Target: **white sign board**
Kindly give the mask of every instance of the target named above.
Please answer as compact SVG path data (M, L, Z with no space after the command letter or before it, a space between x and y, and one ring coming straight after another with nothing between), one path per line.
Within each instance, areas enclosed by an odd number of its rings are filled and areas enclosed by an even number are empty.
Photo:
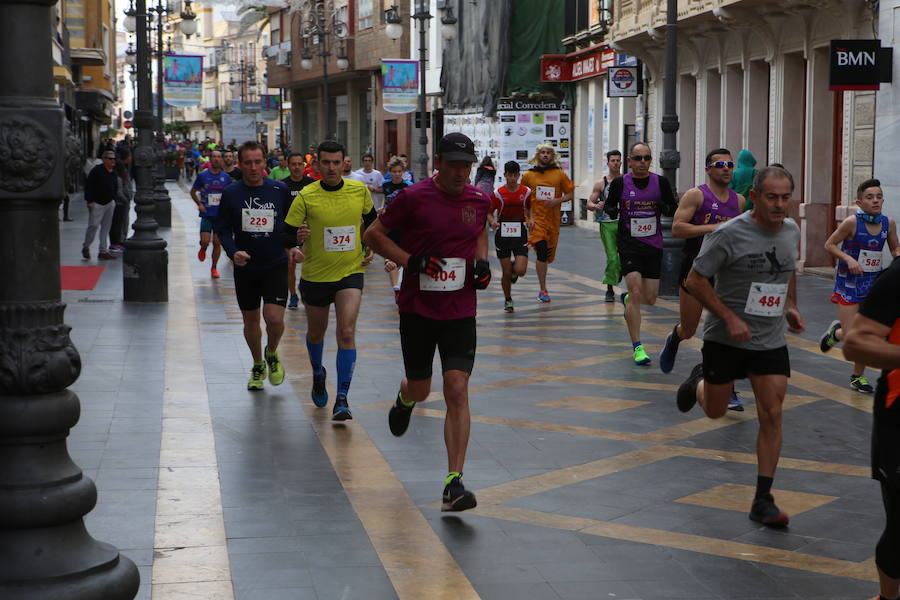
M230 114L226 113L222 115L222 122L223 142L227 145L233 142L238 146L244 142L257 140L256 115L252 113L248 114Z

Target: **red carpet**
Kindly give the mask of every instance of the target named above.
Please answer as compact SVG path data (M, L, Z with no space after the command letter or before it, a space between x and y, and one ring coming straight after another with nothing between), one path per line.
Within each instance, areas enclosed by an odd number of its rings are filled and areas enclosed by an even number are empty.
M92 290L96 285L105 268L104 266L60 266L61 290Z

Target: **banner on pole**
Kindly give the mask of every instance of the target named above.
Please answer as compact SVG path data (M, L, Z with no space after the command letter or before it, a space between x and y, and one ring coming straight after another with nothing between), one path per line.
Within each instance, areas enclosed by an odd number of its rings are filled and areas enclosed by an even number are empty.
M223 141L226 145L232 143L238 146L244 142L249 141L257 141L256 114L229 114L227 113L222 115L222 129Z
M385 111L397 114L405 114L415 112L417 108L419 80L419 66L417 60L401 59L382 59L381 71L382 75L383 107Z
M200 106L202 100L203 84L202 56L194 55L168 55L163 58L164 71L163 75L164 101L171 106L178 107Z

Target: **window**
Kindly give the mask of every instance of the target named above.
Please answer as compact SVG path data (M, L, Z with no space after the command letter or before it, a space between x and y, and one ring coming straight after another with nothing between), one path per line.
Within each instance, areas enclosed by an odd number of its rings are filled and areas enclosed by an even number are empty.
M270 29L271 33L270 44L274 46L281 43L281 22L283 11L278 13L274 14L270 20Z
M373 27L374 23L374 0L359 0L357 4L358 18L358 29L361 30Z

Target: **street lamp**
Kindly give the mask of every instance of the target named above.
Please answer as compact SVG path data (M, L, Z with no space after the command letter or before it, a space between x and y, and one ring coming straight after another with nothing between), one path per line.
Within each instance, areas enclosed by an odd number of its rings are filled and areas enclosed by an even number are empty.
M444 13L441 18L441 35L444 40L452 40L456 38L457 32L457 26L458 20L453 13L452 8L449 4L446 8Z
M179 25L180 29L185 36L189 38L197 32L196 14L191 9L192 0L185 0L184 5L184 10L180 13L181 21Z
M393 5L385 11L385 23L386 21L385 33L387 37L393 40L396 40L401 38L403 34L402 22L397 5Z
M124 20L123 25L125 29L128 33L134 33L136 29L136 23L134 5L133 6L133 0L130 3L129 8L124 11L124 13L126 16Z
M127 65L132 66L136 65L136 52L131 42L130 41L125 53L125 61Z
M36 2L32 0L5 0L0 3L0 49L6 58L0 70L0 156L0 221L3 225L3 259L0 268L0 461L0 598L102 598L110 600L133 598L139 589L139 576L135 565L112 546L91 538L82 518L94 508L97 498L96 486L72 460L65 441L80 417L79 397L67 388L78 379L82 363L63 318L65 309L60 290L60 237L56 211L65 196L64 179L66 152L64 140L65 118L58 99L54 98L53 59L47 33L56 30L50 15L55 2ZM27 69L13 58L27 56Z
M418 22L419 44L419 62L420 84L418 119L419 131L418 143L419 147L419 180L425 180L429 177L427 143L428 145L426 110L426 66L427 62L426 29L432 16L429 11L429 0L415 0L415 13L411 16Z
M137 144L133 155L134 175L136 186L135 202L137 218L132 227L135 233L124 242L126 249L123 258L123 280L124 300L135 302L166 302L168 297L168 285L166 241L159 237L157 232L158 224L155 217L159 197L154 195L154 168L158 163L153 141L154 118L152 108L152 94L148 13L145 0L137 0L137 9L133 11L136 18L136 69L133 73L137 83L136 108L133 123L137 131L136 138Z
M301 65L305 70L309 70L313 67L311 47L314 43L319 47L318 56L322 57L323 71L323 82L325 139L334 139L331 123L330 96L328 84L328 60L331 55L329 38L333 37L341 41L341 46L338 52L337 66L342 70L349 67L349 60L346 55L345 39L349 33L348 25L339 19L334 4L334 0L300 0L299 9L301 16L301 38L303 42Z

